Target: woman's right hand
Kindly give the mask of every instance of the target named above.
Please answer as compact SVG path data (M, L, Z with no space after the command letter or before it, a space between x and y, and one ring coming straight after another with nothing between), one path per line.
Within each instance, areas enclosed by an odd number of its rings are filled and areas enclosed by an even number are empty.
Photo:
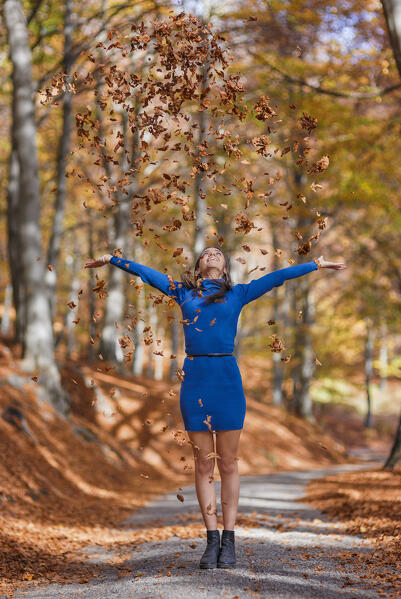
M85 268L94 268L98 267L103 266L106 264L110 263L112 256L111 254L104 254L106 255L100 257L96 259L90 258L88 262L85 263Z

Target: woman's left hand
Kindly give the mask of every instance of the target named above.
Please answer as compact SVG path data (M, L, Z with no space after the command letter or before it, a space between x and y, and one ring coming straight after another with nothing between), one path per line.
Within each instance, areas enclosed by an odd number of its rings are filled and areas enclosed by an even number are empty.
M336 270L341 270L346 268L347 267L345 263L328 261L323 258L323 256L321 256L316 260L319 262L320 268L328 268Z

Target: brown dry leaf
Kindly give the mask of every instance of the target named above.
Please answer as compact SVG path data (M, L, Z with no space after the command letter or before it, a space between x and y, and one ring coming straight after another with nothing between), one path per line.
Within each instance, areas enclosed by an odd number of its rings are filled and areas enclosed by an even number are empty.
M329 164L329 157L330 156L326 155L319 160L311 165L307 171L308 174L319 173L323 172L324 171L328 168Z
M211 419L211 416L209 415L207 415L205 420L203 422L208 428L210 432L212 432L212 428L210 423Z
M96 293L97 293L100 299L107 297L107 293L106 289L107 285L105 280L98 280L97 284L96 285L92 290Z
M302 128L307 130L309 135L313 129L317 127L317 122L318 122L317 118L313 117L309 115L304 112L302 118L301 116L299 120Z
M237 223L237 227L235 228L235 232L239 233L241 232L245 234L249 233L253 228L256 228L253 222L249 219L247 215L239 213L235 217L235 222Z
M184 379L185 373L183 369L178 368L176 371L176 374L179 380L183 381Z
M264 121L268 120L272 118L277 114L269 104L270 98L269 96L261 96L257 103L256 103L254 107L256 115L256 119Z
M280 340L276 334L271 335L272 342L269 344L269 348L270 346L272 352L276 352L280 353L286 349L285 344Z

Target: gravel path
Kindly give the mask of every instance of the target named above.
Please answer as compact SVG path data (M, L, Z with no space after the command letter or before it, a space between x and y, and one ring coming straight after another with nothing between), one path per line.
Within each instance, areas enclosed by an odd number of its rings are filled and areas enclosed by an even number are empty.
M112 564L113 552L105 551L101 554L98 546L86 547L82 552L82 557L89 562L102 564L102 575L86 584L59 585L53 584L28 589L15 595L16 599L110 599L140 599L219 598L240 599L251 597L266 599L302 599L323 598L375 599L384 596L373 589L358 575L340 566L334 555L346 551L371 553L372 549L367 540L343 534L340 523L331 522L320 512L298 501L308 481L333 472L366 467L360 464L335 467L323 470L298 471L251 477L242 477L239 513L244 523L249 516L251 525L236 526L237 568L228 570L220 569L200 570L198 564L206 542L205 535L194 539L182 539L172 535L167 541L146 543L132 549L124 566L128 567L128 575L121 577L116 566ZM184 504L178 501L175 493L167 494L135 512L128 522L133 526L143 526L156 519L167 525L182 523L182 514L199 511L194 487L187 487L182 490ZM216 492L220 495L220 483L216 482Z

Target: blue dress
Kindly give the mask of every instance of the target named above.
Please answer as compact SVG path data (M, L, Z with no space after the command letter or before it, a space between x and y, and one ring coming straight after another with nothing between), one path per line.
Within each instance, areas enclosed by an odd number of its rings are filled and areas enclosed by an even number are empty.
M186 431L231 430L242 429L246 410L246 403L241 376L235 356L213 357L203 356L187 357L193 354L220 353L233 353L238 320L243 307L272 289L281 285L287 280L302 276L318 268L314 261L281 269L267 274L246 284L235 284L222 300L208 304L191 289L186 289L181 282L175 281L171 284L172 279L156 270L132 261L112 256L111 263L124 270L140 277L142 281L156 288L176 301L182 310L186 355L183 365L184 377L181 383L180 396L180 409ZM202 282L203 296L217 291L217 286L214 279L207 279Z

